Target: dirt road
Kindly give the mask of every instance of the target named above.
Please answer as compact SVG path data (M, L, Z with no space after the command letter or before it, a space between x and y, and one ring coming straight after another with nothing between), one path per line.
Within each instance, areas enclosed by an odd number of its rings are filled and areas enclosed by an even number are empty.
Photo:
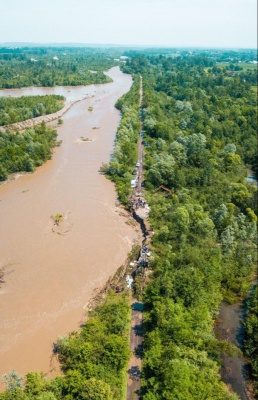
M142 355L143 331L142 333L143 325L143 304L138 302L132 296L131 300L132 314L131 328L130 341L130 349L132 353L129 364L128 369L128 377L127 396L127 400L135 400L139 399L140 389L140 380L142 364Z
M131 301L132 314L131 323L130 345L131 357L129 362L128 371L127 396L127 400L136 400L140 399L141 378L143 343L143 304L137 301L137 300L132 294ZM142 194L143 168L143 155L142 132L142 117L141 108L143 92L142 87L142 77L140 77L139 105L140 125L140 129L138 143L138 161L139 165L137 168L137 184L134 190L134 193L132 197L133 201L136 201L137 197L143 199Z

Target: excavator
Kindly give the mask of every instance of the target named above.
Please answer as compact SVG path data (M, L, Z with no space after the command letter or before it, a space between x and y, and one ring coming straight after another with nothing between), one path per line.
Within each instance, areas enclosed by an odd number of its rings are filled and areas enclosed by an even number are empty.
M161 189L167 192L172 196L173 195L172 191L162 185L160 186L156 189L155 188L154 193L160 190Z

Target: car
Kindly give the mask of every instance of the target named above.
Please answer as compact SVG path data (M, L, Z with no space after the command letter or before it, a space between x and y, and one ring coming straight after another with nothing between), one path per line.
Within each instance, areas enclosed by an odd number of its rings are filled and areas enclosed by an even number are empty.
M131 187L135 188L136 186L136 179L132 179L131 182Z
M136 167L139 167L140 166L140 162L137 162L136 165Z
M132 172L133 175L136 175L137 171L135 168Z

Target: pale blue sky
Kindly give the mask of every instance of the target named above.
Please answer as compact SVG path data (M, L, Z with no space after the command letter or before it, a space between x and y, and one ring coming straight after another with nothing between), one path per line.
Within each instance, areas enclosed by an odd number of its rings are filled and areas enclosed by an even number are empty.
M257 48L257 0L90 0L0 0L0 43L9 42L68 43L95 43L135 45L151 45L176 47L180 46L215 47Z

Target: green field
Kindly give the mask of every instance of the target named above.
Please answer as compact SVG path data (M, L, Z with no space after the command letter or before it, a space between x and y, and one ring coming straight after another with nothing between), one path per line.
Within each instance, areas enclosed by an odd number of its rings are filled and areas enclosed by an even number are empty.
M257 103L257 86L251 86L251 90L254 92L256 101Z
M231 63L234 65L238 65L241 69L242 70L253 70L257 69L257 64L247 63L242 62L240 63ZM228 67L232 64L228 62L220 62L222 63L217 63L216 66L221 68Z

